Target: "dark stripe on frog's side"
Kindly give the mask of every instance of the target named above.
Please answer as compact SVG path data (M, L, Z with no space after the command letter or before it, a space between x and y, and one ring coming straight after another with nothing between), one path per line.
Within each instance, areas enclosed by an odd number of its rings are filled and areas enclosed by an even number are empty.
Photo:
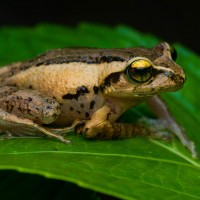
M84 56L86 57L82 57L77 60L72 57L70 58L69 56L67 59L64 57L52 58L54 59L49 60L45 60L36 64L36 66L44 65L59 64L75 62L81 62L89 64L103 63L107 62L105 63L110 63L114 61L118 61L121 62L125 61L124 59L117 56L103 56L99 58L97 57L88 57Z
M89 93L89 91L87 87L85 86L80 86L82 87L78 87L76 93L74 94L69 93L62 96L63 99L65 99L69 100L74 99L78 100L78 97L87 93Z
M16 71L25 70L33 66L49 65L54 64L59 64L75 62L80 62L90 64L110 63L114 61L120 62L127 61L131 58L135 56L130 52L132 51L127 51L124 49L111 49L85 48L78 49L74 48L70 48L68 49L59 49L48 51L36 57L35 58L21 63L19 67L21 69L17 70L15 68L15 71ZM16 74L14 73L16 72L12 73L12 74Z
M111 62L115 61L120 62L127 61L134 57L139 56L148 57L146 58L153 59L154 56L155 58L155 52L151 51L150 49L142 48L125 48L119 49L115 48L111 49L89 48L70 48L66 49L60 49L48 51L45 53L40 55L34 59L31 60L26 63L26 65L36 66L45 65L56 64L60 64L74 62L81 62L89 64L111 63Z
M109 63L115 61L121 62L126 61L134 57L139 56L147 57L147 58L151 59L155 58L155 52L151 51L150 49L140 48L131 48L113 49L109 49L87 48L69 48L67 49L59 49L48 51L43 54L40 55L35 58L21 63L20 66L21 70L26 69L32 66L48 65L53 64L60 64L74 62L81 62L91 64L98 64L106 62Z
M10 77L33 66L37 67L41 65L61 64L65 63L76 62L81 62L89 64L93 64L110 63L114 61L119 62L127 61L133 58L138 56L142 57L146 57L150 59L151 60L155 60L155 58L160 57L162 53L152 50L154 49L138 48L132 48L112 49L87 48L69 48L65 49L59 49L48 51L30 60L16 63L6 66L9 67L9 71L4 72L6 73L1 73L1 68L0 71L0 81L2 82L5 78Z

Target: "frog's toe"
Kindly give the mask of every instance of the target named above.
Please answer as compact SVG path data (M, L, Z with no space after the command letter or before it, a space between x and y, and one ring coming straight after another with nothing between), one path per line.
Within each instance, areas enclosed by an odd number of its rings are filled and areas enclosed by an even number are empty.
M152 138L157 139L161 139L167 141L171 141L173 139L173 135L171 131L169 130L167 126L167 122L165 120L157 119L151 119L144 117L140 119L139 122L141 124L147 129L149 133L147 135Z
M71 140L66 139L65 138L62 142L66 144L71 144L72 143Z
M173 136L169 131L162 130L164 131L158 131L158 130L155 132L151 132L150 136L148 136L155 139L159 139L170 142L171 140L172 142Z
M66 139L66 138L61 135L56 135L56 139L57 139L66 144L71 144L71 140Z
M0 140L4 140L14 138L14 137L11 133L7 132L3 133L5 132L0 132L1 136L0 134Z

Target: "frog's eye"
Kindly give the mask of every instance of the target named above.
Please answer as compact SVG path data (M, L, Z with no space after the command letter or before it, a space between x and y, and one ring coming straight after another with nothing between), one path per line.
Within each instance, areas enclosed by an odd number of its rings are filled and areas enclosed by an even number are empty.
M172 59L175 61L177 58L177 53L174 47L172 46L170 46L170 50Z
M147 81L151 78L152 74L152 69L153 69L152 65L149 61L141 59L140 60L136 60L131 63L126 69L126 75L132 80L136 82L143 83Z

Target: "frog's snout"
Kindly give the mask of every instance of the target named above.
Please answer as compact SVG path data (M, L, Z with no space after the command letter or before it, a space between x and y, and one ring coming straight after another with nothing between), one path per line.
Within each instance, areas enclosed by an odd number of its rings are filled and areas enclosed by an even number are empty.
M185 80L185 75L184 77L177 74L171 77L171 79L175 82L180 84L178 85L180 85L184 84Z
M184 72L181 68L181 72L179 73L175 73L171 74L172 75L168 77L172 80L172 81L176 83L177 87L182 87L186 80L186 77Z

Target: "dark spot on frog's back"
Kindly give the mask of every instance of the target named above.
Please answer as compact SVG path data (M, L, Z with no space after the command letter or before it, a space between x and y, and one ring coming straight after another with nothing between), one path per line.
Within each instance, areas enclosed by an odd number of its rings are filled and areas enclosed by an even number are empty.
M82 87L78 87L75 94L73 94L69 93L62 96L63 99L69 99L67 100L74 99L78 100L79 96L81 96L85 94L89 93L89 91L87 87L85 86L80 86Z
M89 118L89 113L87 111L85 114L86 119L87 118Z
M95 104L95 101L91 101L90 104L90 109L93 109Z
M28 97L28 101L31 102L33 100L32 97Z
M64 99L72 100L71 99L75 98L76 100L77 96L76 94L71 94L69 93L62 96L63 100Z
M80 86L82 87L78 87L77 90L77 94L82 95L86 93L89 93L89 91L87 87L85 86Z
M82 109L85 107L83 103L81 103L80 106Z
M117 83L119 81L121 72L116 72L114 73L113 73L108 76L104 79L103 85L101 85L101 91L104 90L105 87L109 87L111 84L112 83Z
M106 119L107 120L109 120L111 116L111 113L108 113Z
M95 86L93 88L94 94L98 94L99 90L99 87Z
M70 106L69 110L70 108L70 111L72 111L74 110L74 108Z

